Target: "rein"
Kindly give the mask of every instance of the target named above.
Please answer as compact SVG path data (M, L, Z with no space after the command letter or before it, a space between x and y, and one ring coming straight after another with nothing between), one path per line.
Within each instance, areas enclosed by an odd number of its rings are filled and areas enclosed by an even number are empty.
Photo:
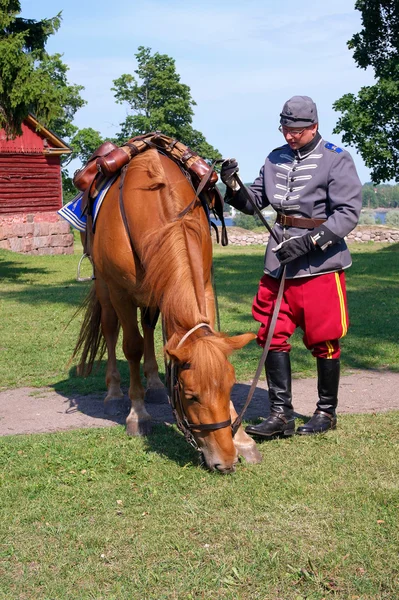
M282 299L284 291L284 287L286 275L286 266L284 266L277 297L267 337L261 357L253 380L245 403L242 409L232 425L232 433L234 437L242 422L245 413L251 401L265 363L268 352L270 347L276 324L280 309Z
M284 290L286 275L286 266L284 266L282 273L278 292L267 337L261 357L245 403L242 409L232 425L232 435L234 437L242 422L245 413L251 401L265 363L267 355L269 351L277 320L279 313ZM263 215L239 177L235 172L235 178L239 185L245 197L250 203L257 215L265 226L275 241L279 243L277 237Z
M195 193L195 195L191 203L182 211L178 214L175 220L178 220L182 218L199 204L201 204L199 197L201 193L209 181L212 175L216 161L209 166L208 170L205 174L201 180Z

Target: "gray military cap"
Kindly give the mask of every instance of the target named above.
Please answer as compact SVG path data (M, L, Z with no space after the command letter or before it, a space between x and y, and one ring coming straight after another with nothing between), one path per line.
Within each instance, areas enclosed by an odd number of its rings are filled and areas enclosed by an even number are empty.
M289 127L306 127L319 122L318 121L317 106L309 96L294 96L284 104L282 111L280 114L280 124Z

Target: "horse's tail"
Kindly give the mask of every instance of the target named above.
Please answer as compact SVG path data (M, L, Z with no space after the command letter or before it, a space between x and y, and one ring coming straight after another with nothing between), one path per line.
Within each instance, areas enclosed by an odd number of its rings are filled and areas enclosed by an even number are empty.
M77 368L78 375L85 377L89 375L92 371L93 366L96 359L101 360L105 353L106 349L105 339L102 333L101 326L101 305L96 294L94 284L89 293L78 311L85 310L84 318L81 327L78 339L72 355L72 361L76 356L80 356Z

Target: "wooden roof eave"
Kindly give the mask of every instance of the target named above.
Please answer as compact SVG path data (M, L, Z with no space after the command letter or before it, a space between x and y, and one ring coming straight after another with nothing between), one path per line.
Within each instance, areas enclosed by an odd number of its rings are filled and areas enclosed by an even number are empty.
M26 117L25 121L35 128L43 137L47 138L49 142L53 144L56 148L45 148L43 152L45 155L52 154L58 155L63 154L70 154L72 150L62 139L45 127L31 114Z
M55 148L47 148L43 150L43 154L46 155L54 155L71 154L72 152L73 151L69 148L64 150L65 149Z

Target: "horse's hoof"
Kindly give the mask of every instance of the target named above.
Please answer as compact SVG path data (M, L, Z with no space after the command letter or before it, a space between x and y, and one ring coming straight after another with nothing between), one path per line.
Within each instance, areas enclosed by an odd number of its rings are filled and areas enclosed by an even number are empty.
M255 444L236 445L236 448L239 455L244 458L247 463L252 464L257 464L261 463L263 458Z
M152 404L168 404L168 397L165 387L161 388L155 388L147 389L145 395L145 403Z
M146 436L150 434L152 430L152 421L148 420L134 421L131 420L126 422L126 432L128 436Z
M120 400L124 398L124 395L120 387L114 386L112 386L108 391L108 392L104 400L105 403L111 400Z
M127 402L121 398L114 398L108 400L104 402L104 411L105 415L110 416L115 416L127 414L129 409Z

